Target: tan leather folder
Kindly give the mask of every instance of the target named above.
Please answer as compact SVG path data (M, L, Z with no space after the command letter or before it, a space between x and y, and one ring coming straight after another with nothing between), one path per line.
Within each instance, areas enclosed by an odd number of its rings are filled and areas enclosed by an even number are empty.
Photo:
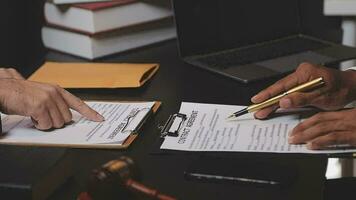
M65 63L47 62L34 73L30 76L29 80L33 81L56 84L64 88L134 88L142 86L146 82L156 73L159 68L159 64L139 64L117 63Z

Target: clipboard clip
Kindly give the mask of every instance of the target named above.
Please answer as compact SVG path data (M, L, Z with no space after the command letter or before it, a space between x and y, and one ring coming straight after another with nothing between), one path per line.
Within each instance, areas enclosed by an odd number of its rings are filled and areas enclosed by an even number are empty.
M131 123L138 115L140 113L145 110L150 110L150 108L144 108L137 110L133 113L132 112L129 116L128 114L126 121L125 119L125 123L124 127L123 127L121 132L126 133L128 132L131 133L138 131L136 130L140 128L142 124L145 120L144 119L148 116L145 116L141 122L135 127L137 128L132 129L128 129L128 128L131 124Z
M173 137L178 137L179 135L180 128L181 128L183 123L186 121L187 117L185 114L178 113L176 114L170 115L170 116L164 126L160 126L159 129L161 129L161 138L163 138L167 136L167 135Z

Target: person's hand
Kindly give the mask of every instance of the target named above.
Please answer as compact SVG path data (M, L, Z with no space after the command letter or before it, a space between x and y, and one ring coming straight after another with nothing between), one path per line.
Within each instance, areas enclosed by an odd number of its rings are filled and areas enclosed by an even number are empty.
M321 112L302 122L293 129L291 134L289 137L289 143L293 144L297 144L306 143L308 148L313 150L327 148L328 146L339 145L347 145L356 146L356 108L346 110L330 112Z
M14 79L25 80L25 79L19 72L18 73L16 69L10 68L0 68L0 79Z
M259 103L284 92L296 86L307 82L319 77L323 77L325 84L323 87L307 92L296 92L286 96L280 100L279 105L275 105L261 110L255 113L255 117L259 119L265 118L279 107L284 108L294 108L306 106L312 106L327 110L335 110L343 107L355 99L356 85L356 72L352 71L341 71L307 63L304 63L299 66L295 72L280 80L271 86L254 96L251 100L254 103Z
M43 130L47 130L53 128L60 128L72 120L72 115L70 108L77 111L90 120L100 122L104 120L102 116L92 109L81 100L59 86L23 80L11 79L0 79L0 101L1 111L7 114L13 114L27 116L31 117L34 122L36 128Z

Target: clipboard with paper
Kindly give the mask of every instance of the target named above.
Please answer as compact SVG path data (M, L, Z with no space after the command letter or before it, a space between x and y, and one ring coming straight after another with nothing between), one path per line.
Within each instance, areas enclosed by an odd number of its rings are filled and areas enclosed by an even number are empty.
M294 127L303 120L302 111L280 111L273 117L267 120L258 120L253 117L253 114L249 113L234 120L228 120L227 117L236 110L243 109L243 106L210 104L185 102L182 102L181 107L178 114L172 115L161 129L160 152L165 151L200 152L240 152L263 153L281 153L314 154L322 154L333 155L356 152L356 148L345 148L341 147L324 150L308 150L305 144L292 145L288 143L288 138L289 134Z
M2 115L3 130L3 134L0 139L0 144L13 145L62 147L79 148L91 148L114 149L123 149L128 148L131 143L136 139L139 134L141 128L148 118L157 112L161 104L160 102L87 102L89 106L96 110L104 116L106 120L103 122L93 122L84 118L78 113L73 110L73 122L65 126L64 128L47 131L42 131L35 129L32 120L28 117L9 115Z

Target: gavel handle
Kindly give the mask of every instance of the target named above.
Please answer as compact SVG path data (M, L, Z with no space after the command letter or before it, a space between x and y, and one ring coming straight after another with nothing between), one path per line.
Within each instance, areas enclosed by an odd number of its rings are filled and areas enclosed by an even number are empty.
M79 194L77 198L77 200L92 200L91 196L86 192L83 192Z
M159 191L148 187L142 184L131 179L128 179L125 183L126 186L131 189L142 193L147 195L148 196L152 197L158 200L177 200L174 198L164 194L160 194Z

